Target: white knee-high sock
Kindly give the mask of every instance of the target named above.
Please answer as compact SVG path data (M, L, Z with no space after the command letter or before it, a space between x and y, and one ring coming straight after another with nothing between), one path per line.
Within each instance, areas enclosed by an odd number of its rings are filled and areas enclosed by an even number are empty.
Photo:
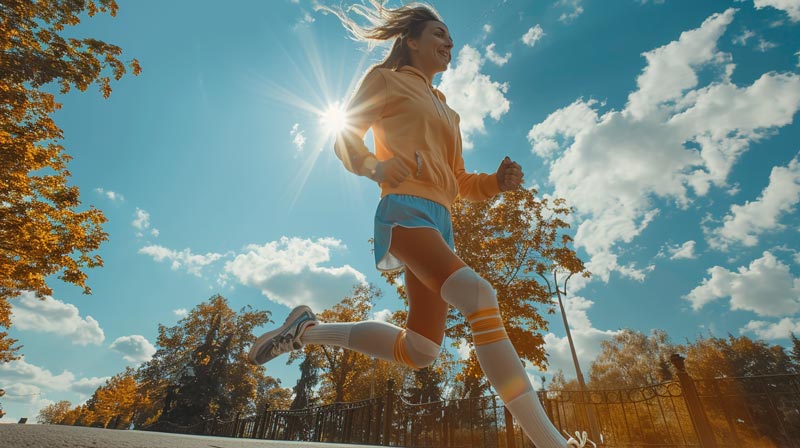
M440 345L408 329L404 329L383 321L369 320L369 321L341 323L321 323L307 327L300 338L303 344L323 344L339 346L378 358L383 360L405 364L415 368L423 367L433 362L438 356Z
M457 308L467 319L470 324L477 358L487 378L530 440L534 442L538 448L565 448L566 440L548 418L541 405L518 355L507 335L500 314L495 294L490 284L467 266L451 274L441 287L441 295L444 300Z

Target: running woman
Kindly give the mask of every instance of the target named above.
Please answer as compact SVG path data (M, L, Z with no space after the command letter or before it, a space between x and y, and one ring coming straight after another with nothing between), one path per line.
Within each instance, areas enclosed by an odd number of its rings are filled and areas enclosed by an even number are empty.
M348 126L337 138L334 148L346 169L380 184L381 196L375 215L375 258L377 269L384 271L403 269L409 300L409 312L405 329L376 320L346 323L319 323L308 306L295 307L282 326L259 337L249 353L250 362L262 364L281 354L312 344L334 345L418 369L431 365L438 357L450 304L460 311L470 324L475 350L482 370L522 429L538 448L580 447L584 444L572 438L566 440L548 419L516 351L507 336L492 286L455 255L450 208L457 196L474 201L489 200L501 192L519 189L524 176L520 165L505 157L494 174L476 174L465 171L458 114L448 106L444 95L431 85L434 75L447 69L453 47L450 31L436 11L429 5L415 2L395 9L384 8L378 0L370 0L370 5L357 4L348 9L320 7L336 15L355 38L369 42L395 40L385 59L368 70L346 108ZM373 130L375 153L371 153L362 140L369 127ZM360 27L348 14L352 12L366 18L372 27Z

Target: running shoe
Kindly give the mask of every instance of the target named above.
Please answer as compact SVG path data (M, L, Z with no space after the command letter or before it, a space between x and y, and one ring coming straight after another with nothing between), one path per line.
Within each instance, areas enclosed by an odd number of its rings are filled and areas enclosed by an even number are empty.
M254 364L263 364L284 353L303 348L304 344L301 342L300 337L308 326L318 324L316 317L309 307L303 305L295 308L291 311L282 326L274 330L265 333L258 338L251 349L248 355L248 360Z

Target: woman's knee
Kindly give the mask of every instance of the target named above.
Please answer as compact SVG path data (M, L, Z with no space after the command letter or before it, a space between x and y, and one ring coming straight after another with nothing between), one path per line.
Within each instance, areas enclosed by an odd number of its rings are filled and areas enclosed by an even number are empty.
M396 362L403 364L418 370L419 369L429 366L438 358L441 346L433 341L410 329L403 329L397 336L394 345L394 357Z
M498 304L495 291L491 284L470 268L465 266L455 272L446 279L442 285L440 293L443 300L457 308L468 319L474 314L484 310L497 308Z

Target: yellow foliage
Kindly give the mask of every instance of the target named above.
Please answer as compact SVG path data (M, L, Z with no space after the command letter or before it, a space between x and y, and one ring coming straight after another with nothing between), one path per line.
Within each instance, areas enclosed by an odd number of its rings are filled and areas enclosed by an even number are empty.
M44 280L49 276L58 275L61 280L81 287L87 294L91 292L84 269L102 266L102 258L93 254L107 237L101 226L106 220L101 211L91 207L81 210L78 188L67 184L70 174L66 167L70 158L58 141L64 136L50 116L61 107L53 95L39 90L51 82L57 83L64 94L73 86L81 90L96 82L105 98L111 93L109 77L101 75L109 69L117 81L126 73L125 65L119 61L120 48L95 39L64 38L61 34L65 27L79 23L79 16L86 10L91 16L100 11L115 15L118 7L113 0L96 0L92 2L4 2L0 19L0 113L0 327L10 327L8 300L28 289L41 296L53 293ZM0 363L16 359L14 342L5 332L0 332ZM141 71L137 60L128 63L135 75Z

